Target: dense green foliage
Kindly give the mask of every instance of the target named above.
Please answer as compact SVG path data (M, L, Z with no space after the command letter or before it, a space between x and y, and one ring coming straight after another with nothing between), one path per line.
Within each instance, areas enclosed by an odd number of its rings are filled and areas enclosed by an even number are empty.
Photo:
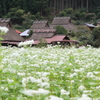
M97 25L97 21L98 23L100 20L100 8L99 3L100 5L100 0L38 0L40 1L34 0L16 0L18 1L12 0L1 0L0 5L0 17L3 18L11 18L13 26L16 29L20 29L18 30L23 31L30 28L30 27L34 21L35 20L42 20L46 19L50 22L52 21L53 17L58 16L64 17L68 16L68 17L70 16L74 25L81 25L87 22L90 23L94 23L92 24ZM78 31L76 32L73 31L70 36L75 37L73 38L77 39L83 43L80 43L85 45L89 44L94 45L97 47L100 46L99 44L96 46L95 44L100 43L99 42L100 39L93 39L96 37L94 36L96 31L94 30L92 35L91 32L86 32L84 27L83 29L82 29L78 29ZM60 27L59 26L57 30L59 34L66 34L66 32ZM62 30L64 31L61 31ZM95 40L95 43L94 42Z
M95 27L97 28L94 28L92 33L94 42L94 46L99 47L100 47L100 27Z
M63 34L67 35L68 33L66 29L62 26L58 25L59 26L55 26L56 32L59 34Z

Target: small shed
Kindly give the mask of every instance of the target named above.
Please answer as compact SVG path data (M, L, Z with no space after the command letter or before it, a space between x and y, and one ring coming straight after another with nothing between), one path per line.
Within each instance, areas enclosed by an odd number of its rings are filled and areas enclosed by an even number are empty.
M33 24L30 29L37 29L44 28L48 28L49 26L49 24L47 20L44 20L38 21L37 20L33 22Z
M34 29L32 30L33 32L32 36L28 39L31 40L29 39L37 40L44 39L45 38L49 38L53 37L56 33L56 29L52 29L49 28L45 29Z
M92 24L86 23L85 24L87 27L88 28L92 31L96 26Z
M0 26L11 27L12 27L11 20L10 19L12 18L0 18Z
M72 30L76 30L76 28L71 22L71 18L69 17L55 17L53 20L51 25L50 26L51 28L55 28L54 27L59 25L64 27L65 29L69 31Z

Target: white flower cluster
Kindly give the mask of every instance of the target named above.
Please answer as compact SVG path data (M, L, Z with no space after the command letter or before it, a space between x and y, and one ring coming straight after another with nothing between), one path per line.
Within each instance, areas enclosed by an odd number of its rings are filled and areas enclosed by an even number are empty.
M78 89L80 91L84 91L86 88L82 85L80 85Z
M20 42L18 45L18 47L27 46L29 46L33 44L34 42L34 40L27 40L29 41Z
M2 32L7 33L9 29L6 27L0 27L0 32Z
M88 97L87 94L83 94L81 98L77 99L80 100L92 100L92 98Z
M27 89L20 92L28 96L39 95L43 94L46 95L50 93L50 91L40 88L41 89L35 90Z
M52 96L50 96L44 99L47 100L62 100L64 99L56 96L50 95Z
M60 93L61 91L61 95L69 95L70 93L70 92L63 89L61 89Z

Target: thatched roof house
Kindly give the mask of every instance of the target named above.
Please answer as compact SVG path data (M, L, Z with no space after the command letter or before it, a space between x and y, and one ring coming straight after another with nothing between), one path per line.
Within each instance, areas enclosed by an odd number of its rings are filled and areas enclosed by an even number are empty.
M12 25L10 19L11 18L0 18L0 26L11 27L12 27Z
M46 38L50 38L54 36L56 33L56 29L52 29L48 28L49 29L33 29L33 33L31 37L28 39L38 40Z
M67 38L67 35L54 35L54 36L50 38L46 38L43 40L46 40L42 42L44 43L50 44L57 45L55 44L65 45L69 45L75 43L73 44L77 44L79 42L75 40L70 40L68 36ZM40 43L41 43L41 41L37 40L35 40L34 43L34 45L36 45Z
M51 28L55 28L54 27L59 25L62 26L69 31L72 30L76 30L76 28L71 22L71 18L69 17L55 17L53 20L51 25L50 26Z
M37 29L44 28L48 28L49 26L48 21L47 20L44 20L40 21L34 21L33 24L30 29Z
M56 29L52 29L48 28L50 29L34 29L33 32L32 36L28 39L30 40L34 40L34 45L38 44L43 40L45 43L50 44L57 44L57 42L60 42L60 44L65 45L66 44L70 45L70 42L77 43L77 41L72 40L71 41L67 35L59 35L56 33Z
M4 35L2 35L3 41L20 41L18 42L23 41L25 40L12 28L11 27L7 28L10 30Z
M0 18L0 27L6 27L10 30L6 33L7 34L0 36L4 39L1 41L2 45L13 44L13 45L22 41L24 41L24 37L23 39L12 27L12 25L10 19L11 18Z

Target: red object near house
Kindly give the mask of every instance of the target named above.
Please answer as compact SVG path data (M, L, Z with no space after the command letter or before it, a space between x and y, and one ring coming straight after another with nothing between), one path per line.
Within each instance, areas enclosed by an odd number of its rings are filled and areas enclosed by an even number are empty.
M20 34L21 33L23 33L18 30L15 30L16 32Z

